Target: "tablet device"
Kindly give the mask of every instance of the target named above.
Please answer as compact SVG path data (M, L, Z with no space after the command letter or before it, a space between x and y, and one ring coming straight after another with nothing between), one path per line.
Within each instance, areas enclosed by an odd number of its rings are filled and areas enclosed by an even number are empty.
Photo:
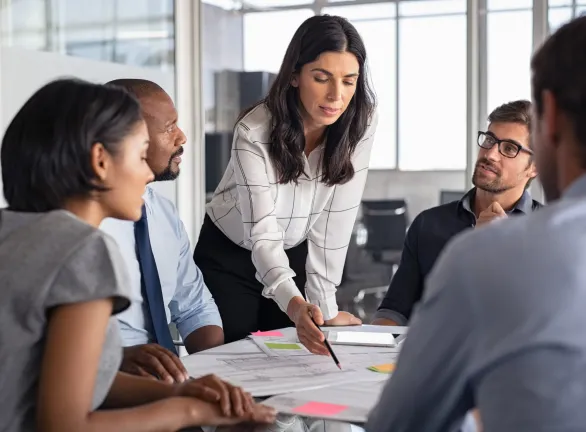
M339 345L367 346L380 347L394 347L397 345L393 334L389 333L378 333L354 331L337 331L329 330L331 331L324 332L330 344Z

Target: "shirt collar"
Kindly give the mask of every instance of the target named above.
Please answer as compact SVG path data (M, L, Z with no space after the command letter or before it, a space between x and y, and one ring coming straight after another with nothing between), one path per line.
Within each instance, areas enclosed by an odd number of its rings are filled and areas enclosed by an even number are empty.
M472 201L475 195L476 188L473 188L467 192L461 199L459 202L458 207L463 209L468 212L474 214L473 210L472 209Z
M563 194L563 198L574 198L586 196L586 174L577 179L567 188Z
M145 188L145 190L142 196L145 200L151 197L153 193L153 190L151 184L147 184Z
M513 211L519 211L525 214L529 214L532 212L533 208L533 200L528 190L525 190L513 209Z
M533 201L531 196L528 190L525 190L520 198L517 202L514 207L511 211L507 212L507 214L516 213L520 212L524 214L531 214L533 206ZM472 209L472 205L476 192L476 188L472 188L471 190L466 193L459 203L459 208L462 208L468 212L474 214L474 212ZM586 194L586 181L583 187L583 193Z
M142 196L142 197L144 201L144 206L146 210L146 214L143 215L143 217L146 216L147 218L152 215L152 200L154 193L155 193L150 184L145 187L145 190Z

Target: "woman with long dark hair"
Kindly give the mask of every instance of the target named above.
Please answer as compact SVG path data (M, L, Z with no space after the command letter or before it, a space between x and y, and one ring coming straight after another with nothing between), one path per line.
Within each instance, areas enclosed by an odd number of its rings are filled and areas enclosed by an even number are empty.
M66 79L47 84L31 97L11 121L2 142L1 159L4 194L9 207L0 211L0 389L0 430L20 432L35 431L147 431L176 430L191 426L232 424L244 421L271 422L275 415L267 408L253 403L251 396L211 375L175 385L118 372L122 356L120 337L115 315L129 307L128 280L124 260L113 239L97 228L103 219L109 217L135 221L141 218L142 197L147 183L154 178L146 160L149 136L138 101L127 92L117 88Z
M309 18L299 27L288 47L278 75L266 98L242 114L236 123L231 160L223 178L207 208L207 213L194 257L217 304L223 321L226 342L237 340L257 330L270 330L295 325L301 342L314 353L326 354L322 334L314 324L341 325L360 324L360 320L349 313L338 311L335 293L342 274L347 248L364 188L376 125L375 100L367 75L365 46L356 29L345 18L323 15Z

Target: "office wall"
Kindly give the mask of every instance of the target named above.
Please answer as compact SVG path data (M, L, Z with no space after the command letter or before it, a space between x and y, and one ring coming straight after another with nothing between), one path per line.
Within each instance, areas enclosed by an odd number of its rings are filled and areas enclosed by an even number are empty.
M423 210L438 205L441 190L464 190L466 185L465 171L407 171L385 170L371 170L368 176L363 197L365 199L406 199L408 208L409 217L410 221Z
M73 76L96 82L106 82L115 78L128 77L145 78L156 82L173 96L174 92L174 72L164 72L159 70L138 68L117 64L94 61L52 53L26 50L20 48L0 47L0 136L2 136L6 127L16 113L28 98L41 86L53 79L66 76ZM176 187L175 182L165 182L154 185L157 189L172 201L176 202ZM0 191L0 207L6 206L3 195Z

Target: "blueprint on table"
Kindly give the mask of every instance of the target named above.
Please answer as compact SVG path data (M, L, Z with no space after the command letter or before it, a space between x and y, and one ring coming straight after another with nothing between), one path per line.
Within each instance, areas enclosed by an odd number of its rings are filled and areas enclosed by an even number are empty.
M373 350L361 353L336 353L342 366L342 371L338 370L331 357L312 355L280 356L270 357L263 353L233 357L206 355L194 355L181 358L187 370L192 377L198 377L213 373L231 383L242 387L256 397L270 396L297 391L307 390L350 382L359 382L373 379L376 373L367 369L374 365L395 362L399 352L379 351Z

